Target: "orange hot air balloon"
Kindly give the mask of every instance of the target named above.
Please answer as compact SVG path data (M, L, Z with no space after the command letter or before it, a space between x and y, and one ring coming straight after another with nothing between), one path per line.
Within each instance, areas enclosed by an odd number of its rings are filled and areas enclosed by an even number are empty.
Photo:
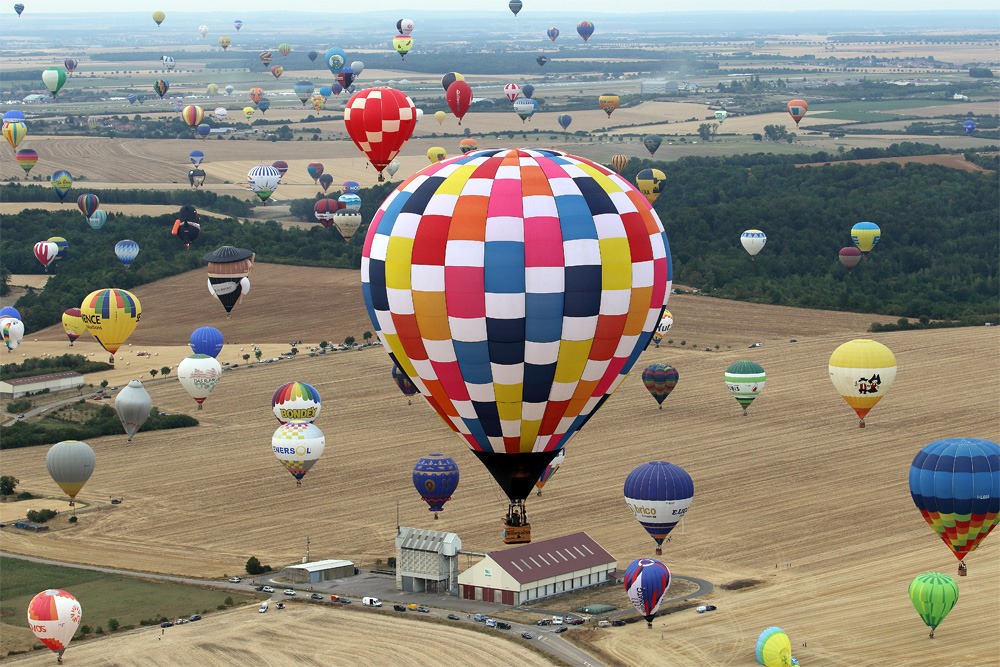
M802 118L805 116L808 110L808 106L807 102L801 99L793 99L787 103L787 110L795 122L797 127Z
M617 154L611 157L611 165L614 170L619 173L627 166L628 162L628 157L622 154Z
M264 96L264 92L263 89L256 87L249 89L249 97L254 104L256 106Z

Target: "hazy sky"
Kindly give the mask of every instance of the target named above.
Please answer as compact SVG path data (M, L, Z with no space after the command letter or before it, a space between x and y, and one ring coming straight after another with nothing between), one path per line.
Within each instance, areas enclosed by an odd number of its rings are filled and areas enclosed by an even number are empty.
M137 2L133 0L102 0L98 3L81 2L77 0L21 0L26 7L25 14L55 12L134 12L162 10L169 16L171 12L203 12L211 14L230 12L235 16L251 12L294 11L342 13L365 11L395 11L402 15L427 11L466 9L485 10L506 10L507 0L480 0L476 2L449 0L376 0L369 2L320 3L313 0L287 0L277 3L272 0L238 0L231 11L217 3L207 3L203 0L164 0L157 2ZM524 0L520 17L533 16L538 17L554 12L586 13L593 12L639 13L643 11L785 11L791 5L787 0L710 0L671 0L667 2L644 2L604 0ZM937 10L944 8L949 11L984 10L997 12L998 22L991 26L995 30L1000 23L1000 13L996 0L963 0L953 3L943 3L937 0L804 0L793 5L796 10L865 10L888 11Z

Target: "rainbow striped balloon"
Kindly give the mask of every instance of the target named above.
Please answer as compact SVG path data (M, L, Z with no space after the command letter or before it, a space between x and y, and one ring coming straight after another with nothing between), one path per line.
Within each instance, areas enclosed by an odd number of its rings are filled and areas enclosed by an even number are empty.
M311 423L317 418L321 409L321 398L319 392L312 385L302 382L291 382L283 385L276 390L272 398L272 409L276 417L281 424L290 423Z

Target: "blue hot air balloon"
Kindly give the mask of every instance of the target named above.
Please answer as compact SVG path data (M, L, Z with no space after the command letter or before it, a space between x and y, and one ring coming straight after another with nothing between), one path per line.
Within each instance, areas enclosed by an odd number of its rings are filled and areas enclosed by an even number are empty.
M204 158L204 152L196 149L197 150L192 150L189 154L189 158L192 164L197 166L201 164Z
M359 183L355 181L349 180L344 182L341 189L344 194L351 194L355 195L360 192L361 187Z
M326 98L328 98L333 94L331 86L321 86L319 90L320 95Z
M127 99L130 105L133 105L137 100L138 102L138 95L134 94L127 94Z
M664 461L655 461L638 466L627 477L624 486L625 501L639 522L653 538L657 544L656 555L662 555L662 544L676 524L683 518L691 504L694 493L693 481L689 474L679 466Z
M964 558L973 551L1000 521L1000 445L989 440L970 438L952 438L932 442L920 450L912 462L909 474L909 487L913 501L927 522L941 538L960 562L958 574L965 575Z
M326 52L324 56L326 64L332 73L335 75L341 71L347 63L346 58L346 53L343 49L336 47L331 47Z
M216 358L223 348L224 342L223 334L217 328L209 326L204 326L196 329L191 335L189 344L194 354L201 354Z
M526 98L531 99L535 90L535 88L532 84L528 83L521 86L521 91L522 95Z
M12 306L6 306L0 309L0 317L7 317L15 319L22 321L21 315L17 309Z
M271 105L269 98L264 97L258 102L257 106L261 113L265 113L269 109Z
M978 124L973 120L969 119L969 120L964 121L962 125L964 130L967 135L972 135L976 128Z
M665 564L655 559L644 558L632 561L626 570L624 578L624 585L630 599L639 612L647 621L648 627L652 628L652 621L671 583L671 573Z
M412 474L413 484L423 500L429 505L429 511L434 512L434 518L438 520L438 512L443 511L443 506L451 497L459 484L459 469L454 459L439 453L435 453L418 459Z
M568 128L572 121L572 116L568 114L561 114L557 117L557 121L564 131Z
M132 240L128 239L124 239L116 243L114 250L116 255L123 265L128 269L137 256L140 249L139 244Z
M196 131L199 136L203 138L207 137L211 131L211 126L205 123L197 125Z

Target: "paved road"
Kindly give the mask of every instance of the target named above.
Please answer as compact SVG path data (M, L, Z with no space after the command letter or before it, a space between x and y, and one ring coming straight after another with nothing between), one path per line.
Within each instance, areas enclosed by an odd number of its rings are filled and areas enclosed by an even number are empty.
M384 609L391 610L394 603L405 604L415 601L430 610L425 615L460 624L476 624L471 615L479 613L489 616L510 607L463 599L445 594L413 594L395 590L395 577L363 572L356 577L313 585L306 590L303 585L292 585L296 599L308 599L312 592L323 594L326 604L341 606L329 599L332 594L354 596L353 603L359 605L364 595L376 595L382 600ZM274 602L287 601L292 597L282 593L289 585L265 577L245 578L239 583L139 572L115 568L78 564L28 556L0 551L0 556L14 558L38 563L169 582L186 585L207 586L220 589L244 592L256 585L270 584L275 590L271 598ZM555 633L556 626L542 626L513 623L511 630L494 630L499 634L519 639L524 631L533 635L530 641L547 653L572 665L580 667L605 667L602 662ZM714 588L710 582L696 578L676 576L697 584L699 589L687 595L664 600L664 605L707 595ZM519 611L534 612L546 618L556 615L566 616L565 610L517 607ZM407 618L418 620L425 614L414 610L407 610ZM623 610L611 616L632 614L631 610ZM457 620L447 619L448 613L460 616ZM269 610L279 612L273 604Z

